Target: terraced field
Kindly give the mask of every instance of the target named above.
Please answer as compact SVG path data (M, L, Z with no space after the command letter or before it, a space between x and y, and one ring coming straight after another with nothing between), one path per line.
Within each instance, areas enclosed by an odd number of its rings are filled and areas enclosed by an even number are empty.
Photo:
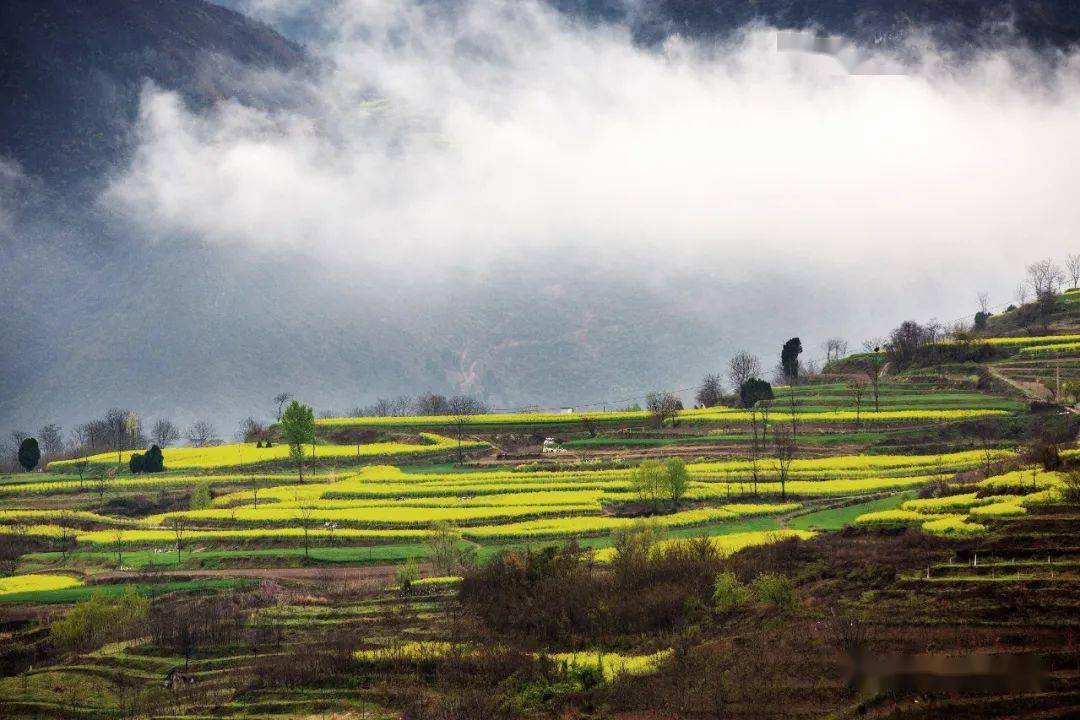
M832 381L776 388L776 400L755 412L725 407L686 410L660 428L643 412L478 415L468 418L332 418L319 421L317 442L305 448L303 482L284 444L267 449L245 444L166 449L164 473L132 475L114 452L50 464L48 472L0 477L0 535L20 545L13 576L0 578L0 607L11 644L0 657L13 671L0 679L0 715L16 717L206 717L233 718L441 716L430 708L450 687L480 683L452 706L486 708L472 716L498 717L486 699L513 687L510 705L531 717L558 715L565 702L584 702L627 717L657 717L675 707L687 716L812 716L826 706L839 716L935 717L918 704L866 704L846 691L837 652L855 633L895 652L956 655L983 648L1044 654L1053 670L1041 692L1046 717L1076 699L1075 651L1063 650L1056 634L1076 632L1076 509L1066 505L1070 467L1043 473L1022 450L1029 404L1020 394L977 393L974 380L945 373L890 378L856 408L847 382ZM104 614L126 603L145 608L139 635L121 633L102 615L89 623L113 634L111 643L66 644L61 618L73 607ZM1060 336L997 342L1016 353L996 369L1059 361L1073 341ZM640 462L683 458L686 476L677 501L646 489ZM793 458L781 460L759 433L765 415L770 428L794 428ZM524 638L506 628L523 613L496 605L514 594L538 618ZM689 666L700 684L675 693ZM555 435L559 452L540 454L538 443ZM999 712L995 701L979 694L972 707ZM563 571L572 579L557 592L544 596ZM706 697L723 699L723 713L701 704ZM1076 465L1080 451L1063 448L1062 461ZM986 426L998 430L991 443L977 433ZM742 687L767 687L767 692L740 696ZM582 588L606 594L596 606ZM478 596L477 583L502 578ZM193 636L168 631L191 625Z
M615 528L633 525L639 498L632 486L634 468L598 470L479 470L468 472L409 472L393 466L368 466L352 472L316 475L317 482L298 483L287 475L258 474L250 486L237 488L251 477L236 474L161 477L176 489L197 481L216 489L211 508L122 517L89 510L12 508L0 511L0 523L50 542L71 541L75 558L89 566L112 566L119 563L155 564L195 566L227 560L233 548L266 549L265 561L326 557L355 548L347 557L370 562L393 558L422 557L433 525L446 522L458 528L465 542L479 547L508 542L578 538L606 539ZM930 479L1011 460L1011 451L968 451L928 456L886 455L796 459L783 486L776 479L773 459L712 461L688 464L689 481L680 507L665 504L655 519L659 526L711 534L718 526L737 533L756 518L780 518L821 504L899 492L924 485ZM54 497L97 504L95 493L56 479L39 484L31 498L48 506ZM109 491L120 496L146 488L119 485ZM36 556L41 566L60 559L55 551ZM164 558L144 555L156 549L177 551Z
M772 416L778 422L790 421L791 411L790 395L794 395L796 417L806 423L832 426L858 423L870 426L890 426L948 422L1004 414L1022 409L1022 403L977 392L949 390L945 391L904 383L881 385L877 409L870 397L864 397L862 408L857 412L850 392L842 383L822 383L789 388L777 387ZM573 428L588 423L609 427L645 426L650 420L649 412L625 411L566 413L498 413L475 415L460 419L471 431L489 431L540 428ZM453 428L460 420L451 416L409 416L405 417L348 417L319 419L316 424L325 429L356 428L383 429ZM750 411L719 406L710 408L684 410L678 414L674 424L726 426L748 423L752 417Z
M167 448L164 452L166 468L172 470L213 470L292 463L289 446L281 443L266 447L258 447L256 443L237 443L202 447ZM460 444L454 439L422 432L417 443L383 442L350 445L316 444L305 446L305 459L362 463L366 461L400 458L429 458L448 455L458 450ZM78 463L86 462L90 469L124 467L136 451L103 453L76 459L56 461L50 464L50 470L72 472ZM484 443L469 440L461 442L461 449L468 451L487 448Z

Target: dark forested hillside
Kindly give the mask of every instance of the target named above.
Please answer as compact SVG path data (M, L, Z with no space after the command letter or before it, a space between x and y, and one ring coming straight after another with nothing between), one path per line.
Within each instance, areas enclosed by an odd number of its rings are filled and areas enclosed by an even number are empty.
M643 40L654 41L672 33L705 37L723 35L756 21L783 28L817 27L826 32L845 35L865 44L895 43L915 31L927 31L938 41L954 47L986 44L1009 39L1018 39L1040 46L1059 47L1080 41L1080 4L1072 0L669 0L643 0L639 3L619 0L550 0L562 11L594 20L629 21Z
M266 26L228 9L199 0L5 0L0 6L0 153L18 161L27 173L64 185L92 177L122 159L128 146L128 129L137 112L140 88L146 80L182 93L189 102L202 103L245 91L229 84L229 65L244 64L259 67L290 67L302 61L302 49Z

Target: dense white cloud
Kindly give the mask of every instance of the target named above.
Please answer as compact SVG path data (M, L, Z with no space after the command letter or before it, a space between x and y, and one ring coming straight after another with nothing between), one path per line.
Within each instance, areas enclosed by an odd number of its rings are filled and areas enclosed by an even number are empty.
M1080 59L1062 57L1053 67L1004 51L958 62L928 46L905 48L916 62L869 54L857 76L829 57L777 52L774 29L752 28L731 44L706 47L673 39L660 49L635 46L624 28L576 26L535 2L479 0L450 13L438 5L382 0L351 0L327 15L335 40L317 49L327 64L315 80L296 78L289 108L263 112L228 102L200 115L185 107L175 96L149 88L144 97L137 159L104 200L162 236L192 236L279 251L301 250L340 266L435 267L466 260L475 267L561 253L618 266L619 272L679 276L706 269L730 280L758 266L797 277L824 271L835 277L897 278L884 292L903 296L914 277L930 275L945 286L978 268L973 285L1009 288L1024 261L1069 250L1080 229L1080 132Z

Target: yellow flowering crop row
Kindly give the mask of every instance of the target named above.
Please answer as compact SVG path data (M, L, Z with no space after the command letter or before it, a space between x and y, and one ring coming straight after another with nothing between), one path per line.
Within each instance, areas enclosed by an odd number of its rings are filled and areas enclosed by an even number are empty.
M258 448L255 443L234 443L214 446L167 448L163 451L165 468L173 470L235 467L272 462L284 462L290 460L290 449L288 445L280 443L268 448ZM446 452L457 448L456 440L432 434L422 434L427 444L413 444L394 442L371 443L364 445L326 445L304 446L305 458L360 459L374 457L388 457ZM92 465L116 466L118 453L109 452L71 460L55 461L49 465L50 469L70 469L81 460L86 460ZM487 447L486 443L470 441L461 443L464 449ZM119 455L124 465L135 451L125 451Z
M463 529L463 535L480 540L563 537L604 534L612 530L635 522L634 518L603 516L577 517L539 519L502 525L489 525ZM735 519L743 516L737 504L716 508L698 508L655 517L653 521L664 527L683 527ZM778 514L798 508L797 502L767 506L762 505L752 506L756 510L745 514Z
M147 517L145 523L152 525L166 524L170 518L181 517L197 523L259 525L315 523L335 522L357 527L378 527L427 526L440 522L465 524L550 515L599 512L599 507L594 503L581 505L564 505L549 507L531 505L523 506L454 507L450 508L406 507L367 507L332 509L279 507L273 504L256 508L217 508L170 513Z
M727 556L748 547L770 544L794 538L802 540L813 538L817 534L811 531L784 529L769 531L752 531L713 536L707 538L710 542L722 556ZM599 562L610 562L615 555L615 548L609 547L594 551L594 558ZM666 547L673 544L688 542L684 539L666 540L659 544Z
M1036 355L1080 352L1080 342L1069 342L1065 343L1060 343L1044 345L1040 345L1021 348L1020 353L1024 355Z
M557 664L569 668L589 668L602 672L605 681L609 682L619 675L641 676L655 672L661 664L672 656L673 651L669 649L646 655L625 655L613 652L587 651L547 654L546 656Z
M73 576L49 574L29 574L0 578L0 596L26 592L58 590L82 585L83 581Z

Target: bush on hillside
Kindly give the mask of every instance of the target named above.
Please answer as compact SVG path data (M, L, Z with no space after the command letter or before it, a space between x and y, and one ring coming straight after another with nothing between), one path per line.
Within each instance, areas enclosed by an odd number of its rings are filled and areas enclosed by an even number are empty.
M151 473L164 472L163 455L161 448L156 444L151 446L144 456L144 472Z
M161 450L157 445L153 445L146 453L133 453L129 459L129 470L133 474L162 472L164 470L163 463L163 455Z
M109 597L96 593L88 599L79 603L64 617L52 623L50 633L58 647L71 651L85 651L99 647L109 642L140 636L145 633L149 609L149 601L146 596L129 587L120 597Z
M763 573L756 578L751 587L751 591L756 600L762 603L770 605L781 610L787 610L794 606L794 589L792 581L787 577L779 574Z
M749 597L749 590L733 572L722 572L716 576L713 595L713 605L719 612L730 612L744 603Z

